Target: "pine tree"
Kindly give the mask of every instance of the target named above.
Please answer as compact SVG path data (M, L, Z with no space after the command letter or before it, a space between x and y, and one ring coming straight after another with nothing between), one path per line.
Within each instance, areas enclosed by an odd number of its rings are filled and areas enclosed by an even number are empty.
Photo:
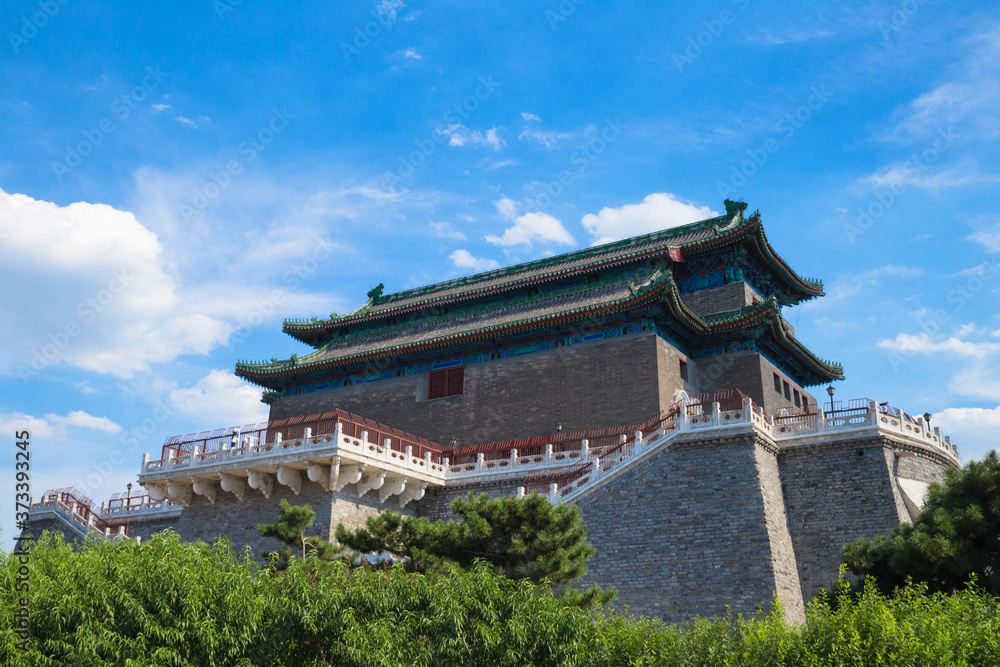
M338 542L361 553L388 552L403 559L408 569L415 572L438 573L454 566L469 571L477 560L487 561L508 578L559 587L564 598L573 604L588 606L605 602L613 597L613 591L606 592L596 587L584 592L571 589L565 585L586 574L585 561L597 551L587 541L587 532L578 508L567 504L552 506L547 499L536 494L520 499L509 497L491 499L485 494L476 496L470 492L466 498L457 498L451 506L458 520L430 522L427 518L405 517L392 511L367 519L366 528L350 531L340 524L335 532Z
M873 539L861 539L844 547L842 554L844 562L856 575L872 575L881 590L887 591L903 585L908 577L927 583L931 591L951 592L963 588L973 575L982 587L994 596L1000 596L1000 458L995 450L989 453L982 462L969 462L960 470L948 470L945 484L931 484L925 506L912 525L902 524L895 529L890 537L880 536Z
M298 555L291 550L301 551L301 558L305 559L313 553L322 560L331 561L340 557L346 550L318 536L305 537L305 531L314 524L316 515L309 505L293 506L284 499L280 501L279 522L271 524L258 524L258 531L261 536L274 537L288 545L276 552L265 553L265 558L277 554L278 558L277 569L286 569L290 561Z

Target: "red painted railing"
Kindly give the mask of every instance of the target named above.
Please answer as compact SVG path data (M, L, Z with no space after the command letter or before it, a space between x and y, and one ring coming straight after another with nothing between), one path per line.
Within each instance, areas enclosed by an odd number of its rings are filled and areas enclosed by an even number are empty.
M393 450L403 453L408 445L412 448L412 455L422 458L429 452L433 461L440 462L442 451L441 446L428 440L342 410L337 409L329 412L222 429L168 438L162 448L162 459L190 455L196 445L200 453L209 453L220 450L235 443L248 443L262 445L272 444L279 432L284 440L294 440L304 437L305 429L309 428L313 437L332 434L337 424L341 424L343 435L354 438L360 438L362 432L367 431L369 441L381 443L388 439Z

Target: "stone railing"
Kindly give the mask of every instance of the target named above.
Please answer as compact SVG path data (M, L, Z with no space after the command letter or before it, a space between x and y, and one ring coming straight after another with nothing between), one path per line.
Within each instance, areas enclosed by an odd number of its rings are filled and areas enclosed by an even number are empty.
M154 462L144 455L141 480L157 498L169 498L185 506L191 490L198 495L215 495L205 484L223 481L222 488L242 496L242 486L233 486L222 473L235 469L256 469L247 481L252 489L270 489L268 479L259 478L261 466L275 466L277 481L296 490L300 485L300 469L287 467L290 462L308 465L308 478L338 490L346 484L361 482L359 493L379 489L390 472L402 497L409 498L410 487L424 483L413 499L419 499L427 483L435 485L503 475L536 477L539 488L555 501L569 500L647 453L683 435L718 430L755 429L781 446L795 444L798 438L876 430L895 434L938 451L958 463L957 450L939 429L929 429L921 418L913 418L902 411L867 399L854 401L847 410L770 417L745 397L739 400L683 406L650 422L653 432L619 436L616 443L605 438L596 448L588 439L532 446L529 452L514 448L483 452L463 456L462 463L452 463L425 450L423 456L415 456L411 445L399 450L399 444L386 437L380 442L369 439L368 431L349 436L338 422L333 432L314 436L308 427L299 438L285 440L280 433L274 433L272 442L262 443L246 438L207 452L194 445L191 451L175 456L166 448L166 458ZM181 479L193 480L197 474L203 482L181 490ZM331 465L350 472L333 481L338 473ZM384 499L394 493L384 490L379 495ZM549 473L560 481L546 482ZM319 460L336 462L319 465Z
M130 507L103 507L100 513L85 510L83 506L72 503L67 503L54 497L43 496L39 502L30 503L30 518L37 521L43 513L50 512L82 536L111 537L125 534L125 520L151 517L177 515L182 508L167 501L156 502L149 500L148 496L142 496L146 502L135 503Z
M367 431L361 431L357 438L346 435L338 422L333 433L313 436L310 429L306 428L302 438L284 440L281 433L277 433L273 441L263 444L253 441L241 441L233 447L223 443L219 449L203 453L196 444L191 453L173 457L171 451L167 451L168 457L157 461L151 461L148 454L143 456L141 475L152 475L161 473L190 475L206 468L235 463L243 465L225 467L247 467L267 464L271 460L286 460L290 457L308 459L320 454L328 455L332 453L358 457L368 461L383 463L401 471L417 472L444 479L446 464L437 462L430 452L425 452L423 457L413 456L413 447L408 445L401 452L394 449L387 438L380 443L369 439Z
M721 410L719 403L714 403L710 412L704 414L688 415L686 410L675 420L647 436L638 431L632 439L623 439L621 446L603 456L590 455L587 460L585 449L577 465L551 481L541 477L518 490L518 497L536 490L548 497L552 503L570 501L651 452L665 446L681 436L702 431L728 429L750 425L769 435L779 444L805 436L858 432L875 429L897 434L930 447L959 463L957 450L948 436L941 436L939 428L928 429L923 419L911 417L904 412L869 400L860 408L791 416L774 419L767 416L747 398L743 410Z
M903 436L934 448L958 463L957 448L948 436L942 436L939 427L930 429L922 417L915 417L885 403L880 404L873 400L867 399L857 407L826 412L821 409L816 413L774 418L771 427L774 439L779 441L851 430L880 429Z

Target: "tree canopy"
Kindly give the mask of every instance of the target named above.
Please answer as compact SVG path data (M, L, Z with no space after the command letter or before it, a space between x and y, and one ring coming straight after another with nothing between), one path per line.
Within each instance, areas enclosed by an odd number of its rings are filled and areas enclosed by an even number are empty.
M288 545L278 551L265 554L265 558L276 554L278 557L277 566L280 570L287 568L288 564L296 555L291 549L301 550L301 558L305 559L310 555L314 555L322 560L329 561L334 560L343 555L345 549L319 536L305 537L306 530L314 524L316 516L310 505L292 506L286 499L281 499L279 509L279 520L271 524L258 524L259 535L274 537Z
M948 469L945 483L930 486L925 506L912 525L904 523L897 527L890 536L879 536L873 539L860 539L844 547L842 553L844 563L856 574L871 577L884 592L903 585L908 578L927 583L930 590L948 592L962 589L974 575L980 586L994 596L1000 596L1000 458L995 450L988 453L984 460L969 462L960 470Z
M587 541L587 533L578 507L566 504L552 505L546 498L535 494L519 499L512 497L492 499L486 494L475 495L470 492L467 497L454 499L451 507L458 520L432 522L423 517L410 517L387 511L367 520L366 528L351 531L339 524L336 533L337 542L361 553L387 552L401 559L409 571L425 573L439 572L453 565L469 571L477 560L487 561L507 578L561 586L561 596L572 603L586 606L607 602L614 594L594 587L584 593L562 586L586 574L585 562L597 551Z

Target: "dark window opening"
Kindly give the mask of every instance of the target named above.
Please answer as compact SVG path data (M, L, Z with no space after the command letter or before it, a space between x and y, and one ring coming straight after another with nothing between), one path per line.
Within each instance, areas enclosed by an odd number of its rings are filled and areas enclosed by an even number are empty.
M501 353L499 352L493 351L490 356L491 360L500 359L501 357Z
M794 402L796 406L800 406L801 404L801 400L799 392L796 390L793 391L794 398Z
M777 373L773 374L774 386L775 391L780 394L781 392L781 380Z
M428 398L433 399L457 395L461 395L464 391L464 366L451 369L431 372L429 375Z
M680 360L679 364L680 372L680 376L682 380L686 382L689 378L688 369L688 365L684 360Z
M802 395L802 404L804 411L804 412L808 413L809 411L809 406L808 397L804 395Z
M788 383L784 381L783 385L784 393L785 398L789 400L790 400L791 396L790 395L790 387Z

